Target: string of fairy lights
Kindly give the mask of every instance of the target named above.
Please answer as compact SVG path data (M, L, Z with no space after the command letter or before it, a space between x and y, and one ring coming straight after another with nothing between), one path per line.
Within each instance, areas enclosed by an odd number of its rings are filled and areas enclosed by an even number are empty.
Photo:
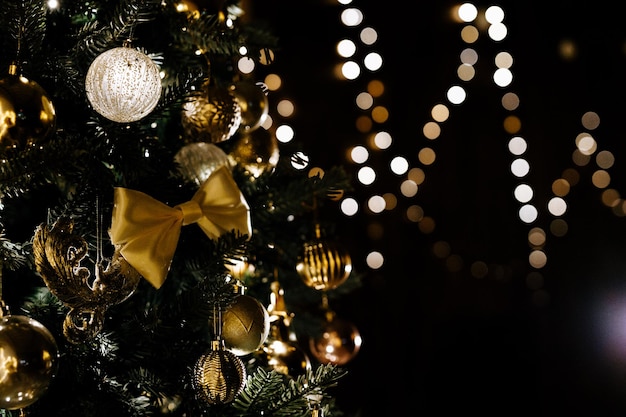
M509 51L499 51L494 57L493 83L503 90L501 105L508 113L501 124L508 135L508 149L511 157L510 173L518 180L512 194L519 204L517 219L530 227L527 236L529 251L526 262L530 268L526 278L526 286L531 292L533 302L538 305L545 304L549 299L541 269L549 262L545 250L549 233L555 237L563 237L568 231L566 198L570 191L580 180L580 174L576 168L588 165L594 156L598 169L593 172L591 182L602 191L601 201L617 216L626 216L626 202L617 190L609 187L611 179L608 171L616 159L609 150L599 151L597 142L590 132L598 128L600 121L599 114L590 111L581 116L582 131L574 140L575 148L572 155L574 166L566 169L551 185L552 195L545 207L537 207L534 188L526 179L531 169L530 162L525 156L528 149L528 141L519 133L522 125L520 118L515 113L520 104L520 96L512 90L514 57ZM378 100L384 96L385 83L376 77L384 62L383 56L375 49L380 34L375 28L365 25L364 11L354 6L353 0L337 0L340 5L340 22L348 28L357 29L353 38L347 37L336 41L336 52L340 60L334 72L339 79L352 80L368 76L366 91L357 91L353 102L361 112L355 121L355 127L365 139L364 143L353 147L346 152L352 164L356 165L356 178L364 188L376 184L378 173L369 163L371 152L392 151L394 140L392 133L383 129L391 111ZM430 113L431 118L422 125L422 133L428 144L440 138L443 126L454 109L460 109L467 99L463 84L475 79L479 54L473 46L484 32L491 41L499 43L507 37L508 29L504 23L505 13L500 6L491 6L482 11L470 2L456 5L450 15L463 26L460 32L461 39L466 46L459 54L460 62L456 71L459 83L451 85L444 94L449 105L438 103L432 106ZM398 210L398 198L415 199L427 176L428 167L434 164L438 155L433 146L424 146L417 150L417 165L402 155L390 155L388 166L391 172L401 180L396 191L371 188L377 190L362 202L351 196L344 196L340 204L341 212L351 218L364 211L375 216L386 211ZM274 103L274 108L263 123L264 129L272 129L279 143L288 143L297 135L288 120L295 114L295 101L282 96ZM422 234L429 235L435 231L437 220L416 203L408 204L401 217L417 225ZM448 242L440 240L432 244L433 255L442 260L448 270L454 272L467 267L465 259L454 251ZM467 269L473 277L500 279L509 273L510 265L488 263L484 260L473 260ZM387 260L383 250L373 249L366 254L366 264L373 270L381 269ZM277 95L283 86L283 79L271 71L263 80L268 90ZM249 74L256 70L253 60L246 57L246 51L241 51L242 57L237 65L240 73ZM302 153L293 159L295 169L310 168L307 155ZM546 210L552 217L548 229L535 224L540 216L540 210ZM563 44L561 51L565 58L575 52L575 44ZM358 56L359 50L366 50Z
M610 188L610 175L608 171L616 159L610 151L598 151L598 144L590 132L599 126L600 118L596 112L587 112L580 118L584 131L577 135L572 159L575 166L564 170L561 177L553 181L551 189L553 194L544 207L537 206L534 187L526 180L531 168L530 161L525 157L529 143L520 133L522 123L516 112L520 103L520 96L511 89L513 58L511 52L501 51L494 56L495 69L492 75L492 82L504 91L500 104L508 113L502 124L508 136L508 149L511 157L510 172L518 181L512 193L519 204L517 219L529 227L527 240L530 250L527 257L529 271L526 277L526 286L532 292L531 300L538 305L544 305L549 300L541 270L549 261L545 249L549 232L536 224L541 210L547 210L551 218L548 230L555 238L567 234L568 224L564 217L568 208L566 198L571 188L579 182L580 174L576 168L589 164L593 156L598 167L592 175L592 184L602 190L601 201L618 216L625 216L626 203L617 190ZM355 103L362 113L355 122L356 129L366 138L363 144L352 147L348 153L356 169L356 178L364 188L376 184L377 172L369 163L371 152L391 151L394 139L390 132L373 128L383 126L389 116L389 110L376 102L384 94L385 84L374 77L384 62L379 52L367 52L361 66L356 59L356 51L360 48L368 49L376 46L378 33L374 28L364 25L363 11L354 6L352 0L337 0L342 7L339 20L347 27L355 27L359 29L354 39L342 39L337 42L337 53L341 60L337 74L344 79L353 80L366 74L372 77L367 84L367 90L356 92ZM439 103L433 106L430 114L432 119L423 123L422 134L429 143L439 138L444 124L449 118L452 109L459 109L466 100L466 91L463 85L475 78L479 53L472 46L484 32L492 42L500 44L507 37L508 29L504 22L505 12L500 6L491 6L481 11L474 4L467 2L454 7L451 14L457 23L464 25L459 35L466 46L459 54L460 62L456 72L460 83L451 85L445 93L449 105ZM415 199L427 175L427 168L436 162L437 153L432 146L424 146L417 150L418 164L413 165L409 159L401 155L391 155L387 166L400 179L399 194L406 199ZM343 198L341 209L346 216L354 216L362 210L361 205L374 216L383 212L398 209L398 192L384 190L370 195L362 204L353 197ZM446 241L436 241L432 247L435 256L442 259L448 271L459 271L466 267L466 262ZM422 233L430 234L435 230L436 222L419 204L409 204L401 217L416 224ZM506 273L508 265L489 264L481 259L469 264L469 273L476 278L492 277L497 279ZM367 265L373 269L380 269L385 264L385 254L377 249L367 253ZM561 54L574 54L575 44L562 45Z

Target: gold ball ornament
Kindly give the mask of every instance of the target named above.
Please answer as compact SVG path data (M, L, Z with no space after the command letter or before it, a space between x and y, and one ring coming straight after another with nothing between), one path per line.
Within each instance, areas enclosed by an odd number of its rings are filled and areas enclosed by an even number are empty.
M88 70L85 81L86 95L94 110L109 120L120 123L127 123L140 120L152 112L157 105L161 95L162 86L159 68L150 57L140 51L127 46L123 46L110 49L97 57L91 64Z
M362 341L359 331L353 324L346 320L334 317L331 321L327 322L320 334L309 340L309 347L312 355L321 363L326 364L343 365L347 363L356 356L360 349Z
M184 179L190 182L194 182L199 186L203 184L218 167L225 166L230 167L230 161L227 154L221 148L214 144L205 142L197 142L184 145L176 154L174 158L178 166L178 170Z
M238 102L228 89L205 84L202 89L191 96L183 105L181 120L184 133L184 139L186 143L197 142L219 143L229 139L238 131L241 121L241 108Z
M193 385L200 398L210 405L226 404L232 402L239 393L243 390L246 380L246 372L245 367L241 359L233 353L224 349L223 341L213 341L214 346L212 350L202 355L196 362L194 368Z
M335 289L347 280L352 270L352 263L350 254L346 251L340 243L318 237L304 243L296 265L296 271L307 286L322 291Z
M59 354L55 339L48 330L39 322L29 317L17 315L8 315L0 318L0 408L14 410L26 407L34 403L44 394L57 371Z
M222 335L226 348L238 356L242 356L256 351L262 347L268 336L270 328L270 320L268 311L256 298L243 294L237 296L233 302L224 312L222 316Z
M54 131L56 126L56 114L54 105L42 87L37 83L21 76L11 74L0 80L0 144L5 150L16 149L24 149L40 143Z
M265 365L277 372L295 379L299 376L305 375L307 371L312 369L310 358L302 348L292 341L276 340L272 340L263 347Z
M241 114L242 118L239 131L252 131L260 127L267 117L269 110L269 101L267 95L266 88L263 83L255 83L248 80L245 80L234 83L229 89L238 102L241 108Z
M259 128L252 131L239 134L233 141L233 145L229 153L232 166L237 165L241 166L254 177L258 177L265 173L272 173L277 166L280 156L278 142L275 136L269 131L263 128Z

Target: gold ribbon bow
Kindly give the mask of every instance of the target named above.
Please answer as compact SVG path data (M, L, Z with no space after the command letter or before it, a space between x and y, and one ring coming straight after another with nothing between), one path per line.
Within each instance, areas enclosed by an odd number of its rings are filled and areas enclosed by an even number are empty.
M235 230L244 235L251 236L251 224L249 207L227 167L222 165L205 181L190 201L171 207L141 192L118 187L114 188L114 202L111 227L109 233L113 245L120 247L120 252L126 261L157 289L163 284L169 270L180 235L181 226L196 223L210 239L215 239L224 233Z

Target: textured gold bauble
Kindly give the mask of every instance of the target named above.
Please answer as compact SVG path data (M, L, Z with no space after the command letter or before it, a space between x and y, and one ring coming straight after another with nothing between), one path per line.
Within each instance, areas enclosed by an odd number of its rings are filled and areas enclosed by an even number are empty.
M249 132L242 133L233 139L234 142L229 154L232 164L241 166L253 176L258 177L263 174L273 172L278 163L280 155L277 138L271 132L263 128L259 128Z
M293 378L300 376L305 375L307 371L312 369L310 359L304 350L294 342L279 340L272 340L263 347L265 365L275 371Z
M178 170L184 179L199 186L203 184L216 169L222 166L226 166L230 167L230 161L227 154L221 148L214 144L205 142L197 142L184 145L176 154L174 159L178 166Z
M306 285L317 290L330 290L337 287L346 281L352 270L352 262L349 253L344 249L340 243L317 237L304 243L296 265L296 270L303 281Z
M235 83L230 87L230 91L237 100L241 108L241 114L242 118L239 131L251 131L257 129L264 122L268 115L269 107L269 101L263 83L255 83L249 80L244 80Z
M37 401L46 391L58 368L58 348L55 340L49 331L39 322L29 317L17 315L8 315L0 318L0 408L14 410L26 407Z
M94 110L106 118L115 122L124 123L138 121L154 110L160 98L162 87L159 67L152 60L149 56L135 49L124 46L111 49L101 54L93 61L88 70L85 81L86 95Z
M321 334L309 339L309 346L311 353L320 363L327 364L343 365L347 363L359 352L362 341L359 331L353 324L346 320L338 318L335 318L325 324Z
M242 294L237 296L233 302L224 312L222 316L222 335L226 348L239 356L245 355L258 350L264 343L268 337L270 326L269 314L264 306L255 298L248 295Z
M244 388L246 379L246 371L243 362L233 353L222 348L212 350L202 355L196 362L194 369L193 385L198 394L209 405L225 404L232 402L235 398Z
M184 132L184 141L188 143L195 142L201 142L218 143L229 139L238 131L241 121L241 109L238 102L228 89L205 84L200 91L194 94L184 103L181 118L181 122Z
M5 150L14 149L23 149L40 143L53 132L56 126L56 112L53 104L42 87L35 82L17 75L9 75L0 80L0 144Z

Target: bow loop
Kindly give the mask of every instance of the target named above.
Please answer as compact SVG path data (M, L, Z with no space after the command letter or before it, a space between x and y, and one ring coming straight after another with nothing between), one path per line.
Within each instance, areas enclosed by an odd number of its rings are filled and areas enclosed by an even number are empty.
M169 271L179 238L182 226L196 223L210 239L216 239L223 234L234 230L243 235L251 236L251 223L249 207L227 167L223 166L214 171L210 177L205 181L190 201L171 207L141 192L120 187L114 188L114 202L111 227L109 233L112 244L116 246L126 261L157 289L161 287Z

